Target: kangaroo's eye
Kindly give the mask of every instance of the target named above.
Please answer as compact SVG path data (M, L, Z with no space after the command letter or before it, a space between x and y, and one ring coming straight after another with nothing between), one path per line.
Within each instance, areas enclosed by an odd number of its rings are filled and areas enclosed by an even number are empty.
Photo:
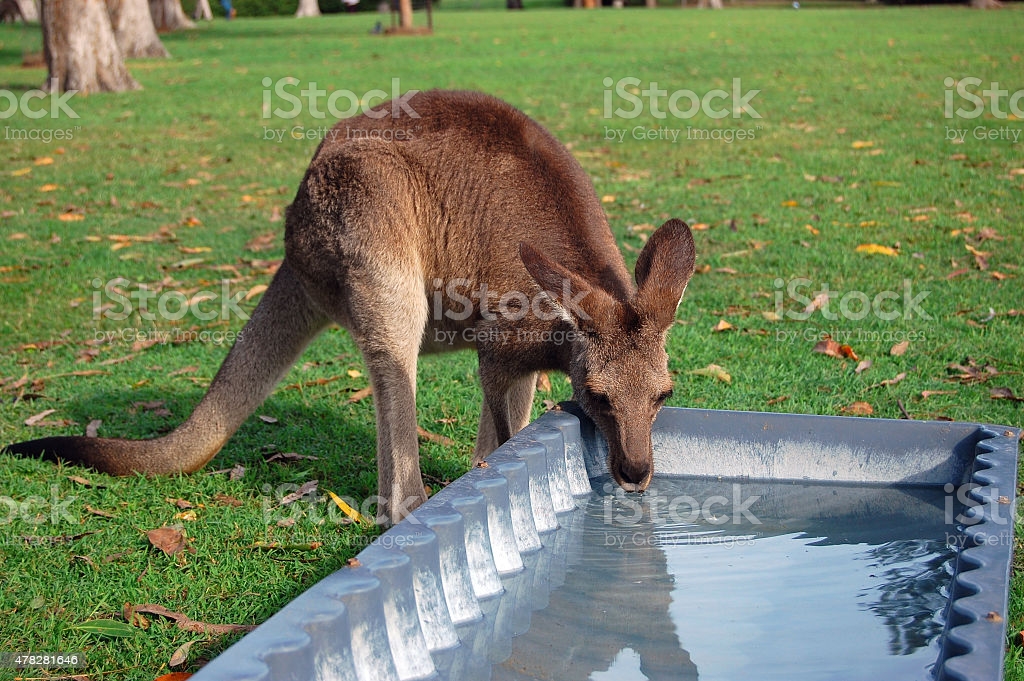
M666 401L673 396L673 390L669 389L657 397L655 401L656 405L662 405Z

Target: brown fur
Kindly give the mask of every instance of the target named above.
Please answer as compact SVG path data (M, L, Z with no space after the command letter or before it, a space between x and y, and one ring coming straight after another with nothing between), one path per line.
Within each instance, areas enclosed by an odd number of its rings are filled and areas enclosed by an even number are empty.
M425 499L419 467L415 411L417 354L476 346L484 398L475 458L479 461L528 422L537 371L560 370L570 375L576 399L609 441L611 474L627 489L644 490L653 471L650 425L671 387L663 343L694 265L693 237L684 223L672 219L653 234L638 261L634 288L589 179L568 151L542 127L511 106L479 93L433 91L416 94L407 101L419 117L392 114L390 102L375 108L383 117L361 116L339 122L318 149L287 213L285 261L197 409L181 427L161 439L138 441L73 437L44 439L9 446L14 453L51 455L113 473L194 471L206 464L284 375L309 341L332 320L351 331L371 374L377 416L379 487L385 512L395 522ZM452 319L434 309L438 294L445 313L459 313L463 305L445 289L454 280L465 280L454 292L492 291L491 313L499 296L513 291L543 301L527 314L486 315L477 299L465 319ZM575 335L571 342L551 342L552 332ZM437 342L443 333L454 334L454 343Z

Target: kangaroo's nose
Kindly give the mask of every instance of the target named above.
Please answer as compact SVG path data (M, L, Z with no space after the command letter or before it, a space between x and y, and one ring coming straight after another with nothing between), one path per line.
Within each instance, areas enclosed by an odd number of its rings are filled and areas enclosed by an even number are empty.
M624 460L618 467L619 478L623 489L629 492L642 492L647 486L651 473L650 467L643 464L638 465Z

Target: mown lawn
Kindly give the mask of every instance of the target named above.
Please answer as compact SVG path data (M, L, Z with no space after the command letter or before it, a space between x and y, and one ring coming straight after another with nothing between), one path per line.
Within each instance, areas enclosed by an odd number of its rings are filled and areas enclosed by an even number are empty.
M143 319L137 310L121 321L102 314L123 309L102 287L119 276L121 289L191 297L202 290L251 293L241 309L252 310L282 253L282 214L330 117L318 118L308 105L293 119L273 113L292 106L272 91L282 77L333 91L477 88L507 99L553 129L591 174L630 266L651 226L676 216L694 225L700 260L669 341L676 405L731 409L964 420L1021 426L1021 402L992 396L1024 396L1021 281L1024 276L1024 161L1021 120L987 111L975 119L955 115L972 102L953 94L952 118L944 116L948 79L979 78L978 93L994 81L1010 93L1024 88L1020 43L1024 11L978 13L956 8L796 11L778 8L723 11L614 11L438 12L432 38L384 38L370 34L373 14L218 22L164 38L173 59L130 63L143 91L70 99L76 117L32 119L15 112L2 120L0 208L0 443L83 430L98 419L100 435L140 437L164 433L186 417L215 373L242 319ZM35 461L0 459L0 650L86 651L90 678L153 679L180 646L193 640L186 671L238 638L197 636L158 616L128 638L102 638L76 627L90 620L119 619L124 604L152 603L212 623L258 624L319 579L344 565L374 534L321 501L278 507L279 499L310 479L357 504L375 492L373 399L349 400L368 383L358 351L345 333L334 328L317 340L275 393L201 474L177 478L119 479ZM455 444L423 443L425 482L436 489L468 468L480 398L473 354L425 358L420 365L419 424ZM623 88L727 92L725 117L656 118L651 105L629 118L634 104L614 91ZM24 54L40 49L37 29L0 25L0 87L18 96L44 81L44 70L20 66ZM146 532L164 526L183 528L188 548L171 557L151 546ZM1024 579L1015 576L1009 631L1024 630ZM812 351L826 333L858 356L838 358ZM536 410L571 393L562 377L551 376L551 393L538 393ZM733 116L728 104L735 84L757 113ZM1009 643L1008 679L1024 679L1021 648ZM833 294L827 305L799 315L826 285ZM693 372L713 364L730 374L729 382ZM278 452L313 458L266 459ZM243 477L220 472L241 465Z

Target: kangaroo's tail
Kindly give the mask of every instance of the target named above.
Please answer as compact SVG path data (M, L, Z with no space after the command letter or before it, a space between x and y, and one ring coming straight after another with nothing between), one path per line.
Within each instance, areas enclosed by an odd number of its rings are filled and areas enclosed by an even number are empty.
M253 413L298 358L305 347L326 325L327 319L310 300L286 261L281 266L200 403L184 423L166 436L147 440L108 439L77 436L50 437L7 445L4 452L25 456L32 456L81 464L112 475L126 475L135 472L166 474L197 471L211 460L246 418Z

